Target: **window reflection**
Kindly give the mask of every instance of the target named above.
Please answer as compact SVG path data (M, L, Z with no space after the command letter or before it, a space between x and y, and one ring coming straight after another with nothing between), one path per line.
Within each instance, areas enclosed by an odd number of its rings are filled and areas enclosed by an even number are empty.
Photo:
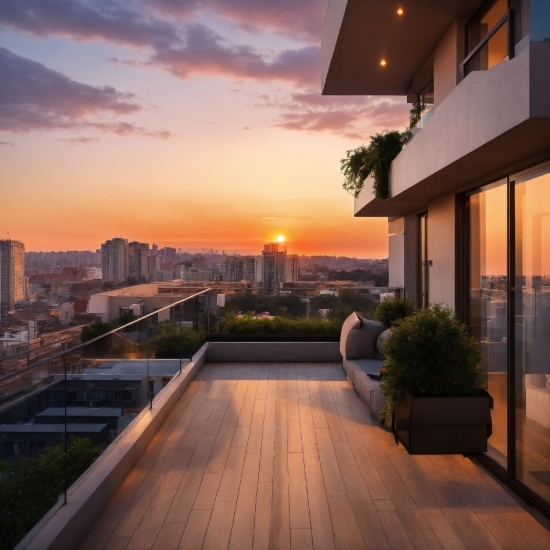
M517 478L544 498L550 502L550 172L547 168L545 173L540 173L516 182L515 189L515 353L516 388L517 470Z
M494 401L494 408L492 413L493 433L488 442L488 454L501 465L506 466L507 444L507 314L507 190L506 179L484 187L469 198L470 270L470 323L473 335L480 339L482 351L482 366L488 385L488 390Z

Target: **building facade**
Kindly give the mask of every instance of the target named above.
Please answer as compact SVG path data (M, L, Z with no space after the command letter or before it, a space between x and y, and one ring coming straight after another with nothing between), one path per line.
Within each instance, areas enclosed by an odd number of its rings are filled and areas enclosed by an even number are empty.
M274 292L281 282L284 282L285 278L285 274L286 256L287 252L286 245L279 243L268 243L264 245L264 249L262 252L262 285L263 289L269 292Z
M6 317L9 311L13 310L15 302L24 300L26 295L25 274L25 250L22 242L14 240L0 240L0 317Z
M433 1L417 0L399 10L390 3L359 0L330 2L323 32L322 57L324 94L403 96L409 103L424 101L429 108L413 130L413 138L391 164L388 201L374 196L370 177L355 200L356 217L388 217L390 284L422 307L439 302L448 304L479 340L489 392L494 397L493 432L483 462L523 496L548 512L550 508L550 379L550 127L550 4L547 0Z
M126 281L130 273L129 266L129 249L127 239L119 238L115 238L105 242L101 245L102 263L102 280L105 282L111 282L118 283Z

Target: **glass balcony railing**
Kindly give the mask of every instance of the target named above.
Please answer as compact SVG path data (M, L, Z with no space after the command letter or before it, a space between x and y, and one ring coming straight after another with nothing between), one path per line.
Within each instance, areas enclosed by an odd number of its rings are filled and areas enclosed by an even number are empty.
M0 495L0 509L12 510L0 520L0 550L13 547L61 497L65 502L72 495L66 491L110 445L115 444L120 435L150 409L172 378L181 371L206 341L338 341L343 320L354 310L371 315L384 289L347 289L319 295L285 292L277 296L234 295L230 301L219 300L219 289L206 289L137 318L124 306L120 318L111 323L101 321L64 331L34 349L23 348L0 357L0 481L3 485Z

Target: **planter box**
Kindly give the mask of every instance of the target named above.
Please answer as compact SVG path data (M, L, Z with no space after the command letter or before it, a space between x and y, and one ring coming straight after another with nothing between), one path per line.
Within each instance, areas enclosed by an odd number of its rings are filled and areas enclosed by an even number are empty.
M492 407L492 398L484 391L484 395L473 397L425 397L419 398L407 396L405 402L395 407L392 429L396 439L396 444L399 440L410 454L475 454L487 451L487 440L492 432L492 427L490 411Z

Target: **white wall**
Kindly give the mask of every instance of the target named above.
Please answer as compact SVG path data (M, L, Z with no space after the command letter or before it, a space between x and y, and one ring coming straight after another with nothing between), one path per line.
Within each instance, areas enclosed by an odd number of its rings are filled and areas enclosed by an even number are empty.
M442 302L454 309L455 305L455 219L456 213L455 208L455 193L451 192L430 202L428 206L428 260L433 262L429 270L429 285L430 303L437 303Z
M389 287L404 288L405 284L405 265L404 256L405 234L405 222L404 218L399 218L388 223L389 243Z

